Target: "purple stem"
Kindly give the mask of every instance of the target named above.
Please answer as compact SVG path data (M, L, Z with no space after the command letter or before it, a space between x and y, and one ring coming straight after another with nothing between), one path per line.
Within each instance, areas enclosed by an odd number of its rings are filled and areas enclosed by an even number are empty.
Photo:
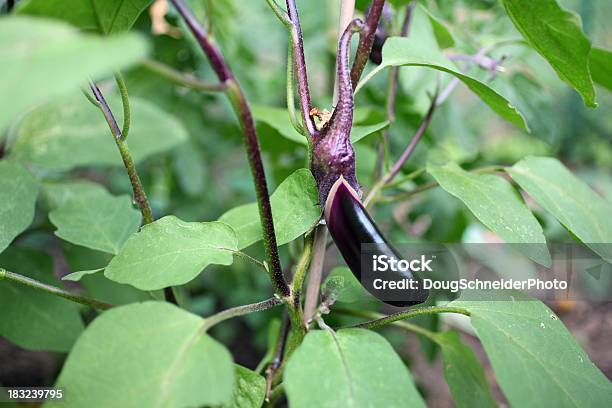
M266 178L260 151L255 125L248 103L244 94L223 56L215 44L211 42L203 28L192 13L181 0L171 0L174 5L200 44L201 48L207 56L220 81L227 83L227 92L244 134L244 141L255 188L264 240L264 246L267 260L270 266L271 279L277 293L284 297L290 297L291 291L284 278L280 262Z
M171 0L173 4L185 22L207 56L212 67L221 82L227 82L225 81L235 78L225 62L223 57L216 45L211 42L205 30L193 14L181 0Z
M383 185L389 183L399 172L405 163L414 151L429 125L437 104L437 92L432 99L430 106L426 114L417 131L408 145L398 160L397 160L383 180Z
M353 90L357 85L370 55L373 45L376 31L385 2L385 0L373 0L369 8L369 10L364 27L361 31L359 43L351 71L351 75Z
M399 67L394 65L391 69L389 82L387 106L387 119L389 122L393 122L395 117L397 93L398 92L399 72ZM383 164L385 156L385 147L390 135L389 126L383 133L384 142L379 145L378 157L376 167L376 180L381 175L383 168ZM405 37L408 35L413 12L416 3L412 1L406 6L406 13L402 25L400 36Z
M300 21L295 0L286 0L287 12L292 25L291 34L294 52L295 72L298 85L298 92L300 99L302 118L309 135L313 138L320 134L310 113L312 108L308 82L308 78L303 46L303 41Z

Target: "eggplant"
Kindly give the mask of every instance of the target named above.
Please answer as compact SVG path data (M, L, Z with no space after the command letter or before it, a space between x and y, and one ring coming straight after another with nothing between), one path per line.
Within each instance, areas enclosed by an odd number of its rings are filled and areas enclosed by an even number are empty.
M328 229L337 247L353 274L367 291L379 299L388 304L399 307L405 307L425 302L428 296L428 290L423 289L421 279L414 271L388 270L384 271L374 270L374 259L392 259L401 260L402 256L388 243L363 205L357 193L344 178L340 177L331 188L325 207L324 214ZM392 289L382 282L397 282ZM397 285L404 286L400 290ZM387 288L380 288L383 284Z
M338 81L338 100L331 118L312 141L311 160L311 170L317 183L320 205L325 208L324 215L330 233L351 271L366 290L387 304L402 307L424 302L428 296L428 292L421 289L421 281L417 275L409 270L404 272L382 271L375 270L372 260L374 256L385 256L399 260L403 259L394 248L388 244L360 201L360 187L355 174L355 153L350 141L350 135L353 118L353 91L349 63L350 39L352 34L364 26L360 19L354 19L341 36L338 47L337 75ZM386 289L377 289L377 284L383 281L396 282L411 286L410 290Z

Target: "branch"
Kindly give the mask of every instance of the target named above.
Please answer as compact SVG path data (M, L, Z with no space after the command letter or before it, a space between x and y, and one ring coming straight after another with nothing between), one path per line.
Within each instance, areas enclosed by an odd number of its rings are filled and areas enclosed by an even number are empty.
M327 227L324 225L320 225L316 227L313 248L313 255L311 260L304 310L304 322L307 328L315 313L315 311L318 301L321 282L323 265L325 257L327 236Z
M388 123L394 122L395 117L396 105L399 77L399 66L392 66L390 73L386 106L387 110L386 114ZM390 126L385 129L383 136L383 141L380 145L375 169L376 171L375 178L378 179L382 173L383 165L385 157L386 146L390 136ZM400 36L404 37L408 36L409 30L414 8L416 4L415 1L411 1L407 6L405 16L402 25Z
M227 93L242 128L246 150L255 188L264 240L264 246L267 259L270 266L270 277L276 292L285 298L291 296L290 289L285 280L283 275L279 257L270 202L265 173L261 157L258 139L252 115L246 98L241 88L216 45L211 42L203 28L196 19L192 13L181 0L171 0L175 7L198 41L202 49L208 58L220 81L227 85Z
M285 313L282 320L277 339L274 354L272 359L266 370L266 383L265 400L269 403L273 384L275 381L278 371L282 364L290 325L289 315Z
M351 78L353 89L354 90L358 83L369 57L374 41L376 31L381 14L384 6L385 0L373 0L369 8L364 27L360 34L360 40L351 71Z
M470 316L471 314L468 310L463 308L450 306L430 306L426 307L421 307L399 312L380 318L358 324L350 327L371 329L394 323L394 322L422 315L442 313L455 313Z
M127 138L129 133L131 121L131 113L129 101L129 97L125 81L120 71L116 71L114 75L120 94L122 102L123 110L123 126L121 131L121 135L120 139L124 142Z
M403 153L392 167L387 175L383 179L383 184L389 183L399 172L405 163L414 151L418 143L421 139L428 127L430 123L437 104L437 92L433 97L429 108L417 131Z
M360 317L375 320L380 319L386 317L385 315L379 313L362 310L347 309L341 308L333 308L334 313L339 313L347 316ZM395 321L391 323L392 325L414 333L416 333L435 341L435 333L420 326L406 322L402 321Z
M217 83L213 84L202 81L196 78L182 73L169 66L154 60L144 59L141 64L143 67L156 74L178 85L198 90L204 92L222 92L227 89L227 85L224 83Z
M122 134L110 108L107 103L101 91L95 83L91 81L90 86L96 101L106 120L113 135L129 177L132 187L134 198L142 214L145 225L153 222L153 215L147 198L125 139Z
M47 293L67 299L77 303L92 307L96 309L102 310L111 309L112 305L101 301L83 296L73 294L57 287L45 284L36 280L6 270L0 267L0 280L7 279L32 288L43 291Z
M312 108L308 82L308 78L305 60L301 27L296 5L294 0L286 0L288 18L292 26L290 30L293 46L293 53L296 70L295 70L298 86L298 92L300 99L302 119L307 131L311 138L318 136L319 132L310 113Z
M202 331L206 331L217 324L232 318L252 313L269 309L278 306L284 302L278 297L272 297L272 298L259 302L231 308L205 318L202 327Z

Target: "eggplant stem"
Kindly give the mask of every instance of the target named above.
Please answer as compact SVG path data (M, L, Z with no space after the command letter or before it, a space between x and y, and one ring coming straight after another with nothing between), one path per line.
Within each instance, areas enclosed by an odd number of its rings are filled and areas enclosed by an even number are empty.
M287 11L286 16L280 12L280 7L272 0L267 2L278 17L289 30L292 41L293 53L295 68L295 73L298 85L298 92L300 99L302 118L303 123L310 138L314 138L319 135L319 131L316 126L313 118L310 113L312 108L308 79L307 69L305 61L302 33L300 21L295 0L286 0Z
M310 264L304 309L304 313L303 317L305 326L308 327L314 315L318 301L321 282L323 265L325 257L327 236L327 227L324 225L318 225L315 230L312 254L312 258Z
M173 4L185 22L205 53L213 69L221 82L227 85L226 93L243 131L244 141L255 189L264 240L264 247L268 263L270 268L269 275L276 293L287 301L291 300L291 291L284 278L279 256L267 182L254 121L248 102L243 91L218 47L210 39L202 26L182 0L171 0Z
M200 329L204 332L208 330L212 327L228 319L252 313L269 309L278 306L284 302L276 296L263 301L245 305L239 306L224 310L220 312L205 318Z
M392 123L395 119L396 103L399 79L399 66L393 66L390 71L387 96L386 111L386 115L388 123ZM379 144L379 148L377 160L375 167L375 175L374 179L379 179L382 173L386 153L386 149L390 136L390 126L384 130L382 142ZM406 8L405 15L400 33L400 37L407 37L408 36L413 14L413 11L416 3L414 0L409 2Z
M434 332L426 329L420 326L403 321L399 320L391 323L391 325L401 328L407 331L419 334L431 340L436 341L436 337ZM359 317L375 320L380 319L386 317L385 315L379 313L363 310L358 310L339 308L335 308L333 312L348 316Z
M351 82L354 91L360 79L368 59L371 52L374 41L377 26L384 6L385 0L373 0L369 7L369 11L365 23L365 27L361 32L358 47L352 67L351 72Z
M113 307L113 305L91 298L74 294L60 288L46 284L31 278L0 268L0 280L5 279L54 295L84 305L89 306L96 309L103 310L109 309Z
M209 92L213 93L226 91L227 87L227 84L222 82L216 83L207 83L189 75L187 75L167 65L157 61L149 59L146 59L141 62L141 66L147 69L151 72L177 85L197 90L203 92Z
M418 307L403 311L351 326L354 328L360 328L371 329L387 325L402 320L424 315L443 313L452 313L461 314L467 316L472 316L469 310L463 308L450 306L428 306L426 307ZM341 310L346 311L346 309L342 309Z

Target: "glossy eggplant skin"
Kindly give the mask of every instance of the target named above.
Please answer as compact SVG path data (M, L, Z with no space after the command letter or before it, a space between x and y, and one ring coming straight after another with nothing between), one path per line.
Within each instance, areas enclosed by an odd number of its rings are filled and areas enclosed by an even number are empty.
M428 291L423 289L420 277L414 272L388 271L383 273L375 272L371 270L363 271L362 268L371 268L370 261L362 262L362 244L376 244L367 247L373 248L374 252L367 252L368 257L374 255L392 257L398 259L403 259L394 248L388 244L374 222L365 209L356 193L348 183L341 178L334 185L330 193L326 204L325 213L326 222L331 235L341 254L354 275L368 292L388 304L399 307L404 307L422 303L428 298ZM391 299L373 286L372 277L379 277L389 280L399 281L407 279L414 282L419 288L403 292L400 298L395 297Z

